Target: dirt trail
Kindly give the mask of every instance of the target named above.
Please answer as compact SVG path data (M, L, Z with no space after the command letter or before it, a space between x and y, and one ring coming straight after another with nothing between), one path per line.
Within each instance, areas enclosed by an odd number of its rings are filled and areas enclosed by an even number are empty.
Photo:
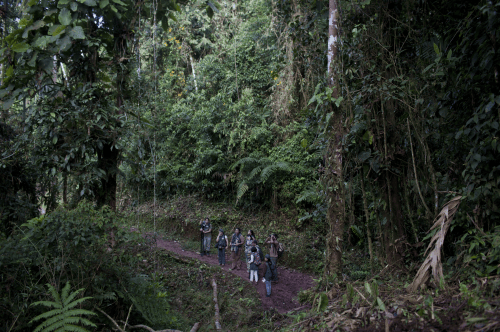
M285 313L300 306L296 298L299 291L312 287L313 281L310 275L280 266L278 261L278 268L279 282L272 285L272 293L271 297L266 297L265 285L262 281L263 267L259 269L259 282L255 286L262 302L263 309L266 310L274 309L281 313ZM218 259L216 253L216 249L211 250L212 254L208 257L199 255L199 253L182 250L180 242L163 239L157 239L157 246L172 252L180 256L196 259L208 264L219 266ZM242 266L240 270L235 270L229 271L231 261L228 251L226 251L226 265L221 268L250 282L248 274L246 270L246 265L242 261Z

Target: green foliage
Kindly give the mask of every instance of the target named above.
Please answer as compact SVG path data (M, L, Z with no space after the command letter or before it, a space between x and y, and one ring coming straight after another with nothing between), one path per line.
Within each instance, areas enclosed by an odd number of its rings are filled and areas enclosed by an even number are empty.
M77 290L69 294L70 288L69 280L62 289L60 294L56 291L55 287L50 284L46 285L54 301L38 301L30 305L33 306L40 305L49 308L53 308L53 309L37 316L30 321L30 323L44 319L46 320L35 328L34 332L66 331L77 332L84 332L88 330L81 327L81 325L93 327L97 327L96 325L87 319L80 316L96 315L94 312L76 307L92 297L86 297L75 299L79 293L83 291L84 289Z
M479 277L485 277L497 275L500 273L500 226L496 226L493 230L485 233L481 233L476 230L470 230L460 239L460 243L462 243L463 257L461 261L465 264L470 274L474 274Z
M325 292L321 292L321 293L316 294L315 300L317 304L316 308L315 309L319 312L324 312L328 305L328 297L326 293Z
M93 297L93 301L117 301L118 295L122 293L128 271L136 270L139 259L137 250L147 247L137 245L139 241L144 242L138 235L122 228L120 220L115 213L106 207L99 210L95 209L91 203L83 201L73 210L68 211L61 208L44 216L32 219L19 228L8 238L2 238L0 244L0 265L4 273L11 277L2 280L0 287L8 287L12 291L1 293L0 302L7 310L0 312L1 320L10 321L9 312L15 312L19 317L18 323L26 325L30 312L25 310L28 303L41 299L44 293L42 286L45 283L56 285L62 282L68 282L81 286Z
M39 171L30 161L25 159L25 151L17 151L11 152L11 148L17 134L12 127L4 123L0 123L0 151L4 152L0 154L0 233L4 233L10 235L14 228L29 219L35 216L38 212L37 196L39 195L36 184L37 180L41 182L44 180Z
M142 316L147 322L149 327L160 329L167 327L170 328L177 328L179 323L177 317L170 312L169 298L167 292L164 291L161 282L152 280L146 275L138 275L130 279L128 285L128 296L134 305L135 309L139 311Z

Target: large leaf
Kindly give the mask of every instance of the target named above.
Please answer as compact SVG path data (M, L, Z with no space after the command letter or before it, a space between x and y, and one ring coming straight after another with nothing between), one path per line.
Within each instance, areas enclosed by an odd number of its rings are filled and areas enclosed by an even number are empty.
M27 51L30 47L27 43L23 42L22 43L18 43L12 46L12 50L17 53L22 53Z
M68 25L71 23L71 12L69 9L65 8L63 8L59 14L58 18L60 23L63 25L67 26Z
M59 50L63 52L67 51L71 46L71 40L70 36L66 35L65 37L60 39L57 42L58 47L59 45Z
M82 27L80 26L75 26L68 32L69 36L74 39L85 39L85 35Z
M360 161L361 162L363 162L367 160L371 155L371 151L369 150L365 151L364 151L360 153L357 157Z
M119 0L111 0L115 3L123 6L127 6L125 3Z
M45 71L47 74L51 74L54 65L54 61L53 58L49 57L47 57L45 58L40 60L39 64L40 64L41 69Z
M12 99L9 99L5 101L4 101L2 106L3 110L8 110L12 105L15 101L15 98L10 98Z
M49 35L56 36L60 34L65 31L66 26L64 25L54 25L50 27L48 33Z

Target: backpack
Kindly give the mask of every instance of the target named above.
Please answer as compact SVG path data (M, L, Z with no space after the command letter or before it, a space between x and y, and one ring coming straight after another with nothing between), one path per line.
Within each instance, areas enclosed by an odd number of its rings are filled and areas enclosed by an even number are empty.
M263 262L265 257L261 249L260 248L260 247L257 248L258 252L258 255L262 263L262 260Z
M278 258L281 258L285 250L285 248L283 244L284 243L279 243L278 248Z
M254 256L254 262L253 262L256 266L260 266L262 261L261 260L260 255L257 253L255 253Z

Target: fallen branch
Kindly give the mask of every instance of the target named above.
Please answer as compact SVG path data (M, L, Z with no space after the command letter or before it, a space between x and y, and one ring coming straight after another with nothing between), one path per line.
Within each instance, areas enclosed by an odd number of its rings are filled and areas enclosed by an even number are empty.
M368 304L368 305L372 306L372 302L371 304L360 291L354 287L352 288L357 291L361 296Z
M219 308L217 298L217 285L215 279L216 278L212 278L212 284L214 297L213 299L215 303L215 322L216 330L220 330L222 329L221 325L220 320Z
M196 322L190 331L191 332L197 332L198 328L199 329L200 324L198 321L197 324Z
M441 252L445 236L450 226L454 216L460 204L462 196L457 196L444 205L441 211L436 218L434 224L431 228L430 231L439 227L439 229L431 239L425 254L432 248L428 255L422 264L413 281L407 289L410 293L416 291L421 285L426 283L430 279L431 269L436 285L439 285L440 281L444 279L442 268L441 256Z
M140 325L142 324L132 326L125 322L121 321L119 322L124 323L124 329L120 328L120 327L117 322L102 310L100 308L96 307L95 308L108 318L113 324L119 332L125 332L125 326L129 329L144 329L150 332L182 332L182 331L170 329L167 329L155 331L155 330L145 325ZM197 323L196 322L195 327Z

